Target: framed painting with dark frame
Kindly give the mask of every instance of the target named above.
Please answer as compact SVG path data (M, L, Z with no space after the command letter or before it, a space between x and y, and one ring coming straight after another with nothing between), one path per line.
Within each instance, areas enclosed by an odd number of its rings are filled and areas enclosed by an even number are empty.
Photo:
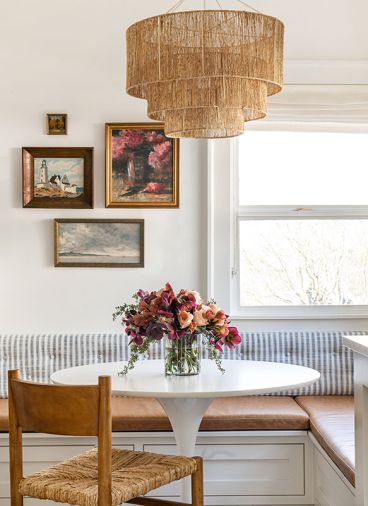
M110 267L133 268L144 267L144 219L55 219L54 224L54 267Z
M67 122L68 122L66 113L49 113L46 115L47 121L47 131L48 135L67 135Z
M23 147L22 151L23 171L23 207L40 208L93 208L93 147Z
M179 140L166 137L164 133L164 125L160 123L109 123L105 125L106 149L106 207L179 208Z

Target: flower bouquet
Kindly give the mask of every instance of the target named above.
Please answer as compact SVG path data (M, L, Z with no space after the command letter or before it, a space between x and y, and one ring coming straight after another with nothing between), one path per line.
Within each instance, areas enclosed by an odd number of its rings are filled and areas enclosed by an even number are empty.
M201 347L202 343L208 349L210 358L214 360L219 370L224 373L221 363L221 355L224 345L232 349L242 341L237 329L231 326L227 315L212 301L205 303L196 291L181 290L176 294L168 282L165 287L157 291L149 292L138 290L133 296L135 303L116 307L113 317L114 320L120 317L126 333L130 338L131 354L128 363L120 374L125 374L134 367L140 356L146 354L151 346L161 340L165 338L165 374L170 375L191 375L200 373Z

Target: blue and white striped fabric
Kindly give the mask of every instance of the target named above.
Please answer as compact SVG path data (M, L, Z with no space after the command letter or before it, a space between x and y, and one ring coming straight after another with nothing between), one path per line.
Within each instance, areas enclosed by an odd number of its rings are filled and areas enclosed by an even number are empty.
M321 374L320 381L305 389L284 393L288 395L353 395L353 361L352 352L342 346L342 335L363 335L367 332L287 332L272 332L242 333L243 343L234 350L226 350L223 358L243 360L246 368L246 360L254 360L280 362L307 366L318 370ZM49 382L50 375L57 370L79 365L127 360L129 353L127 336L120 334L45 334L41 335L0 335L0 398L7 398L7 369L20 369L23 378L38 382ZM159 342L151 351L148 358L163 358L163 343ZM207 357L207 351L202 354Z
M128 356L128 351L126 338L120 334L66 334L38 335L10 335L0 336L0 398L7 398L7 370L12 369L20 369L22 378L37 382L48 383L53 372L65 368L80 365L126 360Z
M246 360L255 360L288 363L305 366L318 370L322 376L319 381L305 388L282 393L281 395L353 395L354 390L353 371L353 352L342 345L343 335L364 335L368 332L313 331L315 332L285 331L287 332L270 332L248 333L244 334L242 349L242 357Z

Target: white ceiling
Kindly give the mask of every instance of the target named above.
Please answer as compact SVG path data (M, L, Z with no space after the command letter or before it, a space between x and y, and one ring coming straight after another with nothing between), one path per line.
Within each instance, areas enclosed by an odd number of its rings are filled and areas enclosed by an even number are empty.
M258 10L281 19L285 25L285 60L368 60L368 0L244 0ZM151 0L120 0L126 7L127 16L126 20L136 20L163 13L176 3L176 0L160 0L155 2ZM185 0L180 10L204 8L204 0ZM238 0L219 0L222 7L229 9L246 9ZM216 0L206 0L206 8L218 8Z

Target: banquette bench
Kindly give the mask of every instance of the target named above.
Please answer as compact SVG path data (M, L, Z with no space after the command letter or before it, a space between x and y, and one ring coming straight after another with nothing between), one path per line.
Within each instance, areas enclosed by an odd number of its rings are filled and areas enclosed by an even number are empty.
M215 466L226 460L241 463L241 471L235 471L234 462L226 472L238 475L222 479L223 486L217 489L208 476L207 491L207 504L324 504L332 506L348 506L353 503L355 471L354 466L354 429L353 364L352 353L341 345L343 334L360 335L360 332L267 332L263 333L244 333L242 345L235 350L226 352L226 358L237 360L254 360L284 362L308 366L320 370L321 378L319 382L307 388L278 395L219 399L214 401L206 413L200 428L199 445L203 450L210 475L219 473ZM0 442L0 506L8 504L7 480L3 481L1 470L7 467L7 432L8 428L7 385L7 369L19 368L23 377L32 381L49 382L50 374L59 369L83 364L125 360L127 356L127 339L120 334L85 334L81 335L24 335L0 336ZM112 404L115 444L129 444L133 440L136 448L150 444L150 449L159 451L157 444L171 445L174 449L170 423L158 402L153 399L114 397ZM53 458L44 457L43 462L58 460L55 449L63 446L63 441L41 440L37 434L37 444L44 449L50 444ZM150 358L161 358L163 350L159 343ZM35 443L36 435L29 435L31 448ZM65 459L65 452L61 451L59 460ZM169 491L170 497L176 493Z

